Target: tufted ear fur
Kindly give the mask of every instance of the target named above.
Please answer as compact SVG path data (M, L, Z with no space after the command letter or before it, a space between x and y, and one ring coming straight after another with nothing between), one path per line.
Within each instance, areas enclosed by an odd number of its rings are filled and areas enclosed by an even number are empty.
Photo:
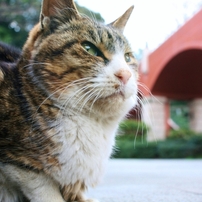
M110 23L110 25L118 29L122 32L123 32L127 22L134 8L134 6L131 6L123 15L116 20L114 22Z
M71 16L74 15L74 17L80 17L79 13L75 5L73 0L43 0L42 3L42 5L40 19L42 30L50 21L50 17L56 16L58 12L58 10L67 10Z

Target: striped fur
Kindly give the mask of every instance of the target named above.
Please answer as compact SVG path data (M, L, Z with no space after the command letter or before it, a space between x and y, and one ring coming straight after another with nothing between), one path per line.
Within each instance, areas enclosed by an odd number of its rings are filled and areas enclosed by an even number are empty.
M24 201L39 202L71 202L75 201L82 202L95 202L96 200L85 199L83 194L88 187L97 185L101 179L105 169L107 161L111 154L114 143L114 139L119 123L136 104L137 100L137 65L128 42L122 33L126 23L132 11L132 7L122 16L109 25L103 25L79 14L72 0L43 0L40 22L32 30L21 52L0 43L0 201L19 202ZM89 46L93 52L88 52Z

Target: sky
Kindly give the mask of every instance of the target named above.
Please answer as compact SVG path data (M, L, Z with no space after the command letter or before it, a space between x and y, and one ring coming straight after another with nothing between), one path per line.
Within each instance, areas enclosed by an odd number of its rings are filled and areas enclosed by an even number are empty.
M189 19L195 14L199 11L202 6L202 0L98 0L76 0L80 5L88 8L93 11L100 13L104 19L106 23L112 22L123 14L130 6L134 5L135 7L133 12L129 20L125 29L124 34L128 39L136 53L139 49L145 49L146 45L150 51L155 50L159 46L181 26Z

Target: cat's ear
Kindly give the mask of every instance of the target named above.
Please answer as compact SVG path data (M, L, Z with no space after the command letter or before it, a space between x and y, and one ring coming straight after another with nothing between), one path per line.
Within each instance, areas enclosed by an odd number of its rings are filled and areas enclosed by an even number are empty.
M50 17L57 16L58 12L58 11L63 10L68 11L65 13L70 13L68 14L77 18L80 17L79 13L77 9L73 0L43 0L42 2L41 13L40 17L41 27L44 28L50 21Z
M109 24L111 25L109 26L112 26L121 31L122 32L123 32L127 22L134 8L134 6L131 6L123 15L113 22Z

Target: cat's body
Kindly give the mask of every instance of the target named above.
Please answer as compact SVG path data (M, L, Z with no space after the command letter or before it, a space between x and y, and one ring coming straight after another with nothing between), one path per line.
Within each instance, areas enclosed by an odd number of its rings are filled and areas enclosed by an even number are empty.
M13 52L0 43L0 169L0 202L19 202L23 201L40 202L62 202L66 201L91 202L96 200L85 200L83 193L87 187L96 185L100 180L104 172L107 161L111 154L114 143L115 134L119 123L124 117L136 104L137 86L137 75L136 64L127 41L122 35L122 31L130 15L132 8L127 11L123 16L109 26L105 26L82 17L78 14L72 1L68 0L59 2L45 0L42 6L41 22L31 32L21 54L17 50ZM10 55L9 59L5 59L5 55ZM55 7L60 7L56 12Z

